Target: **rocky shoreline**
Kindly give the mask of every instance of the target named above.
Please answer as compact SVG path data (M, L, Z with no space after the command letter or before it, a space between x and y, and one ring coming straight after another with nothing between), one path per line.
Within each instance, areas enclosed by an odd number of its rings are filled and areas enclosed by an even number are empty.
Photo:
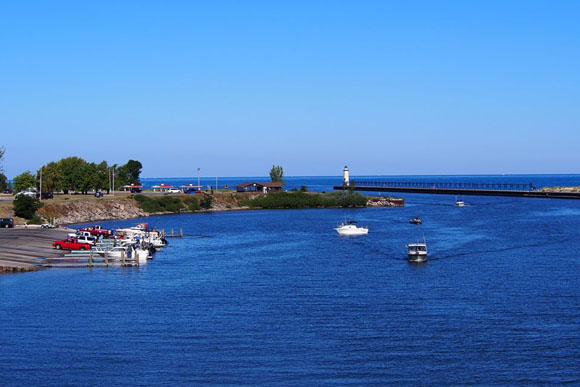
M37 213L45 219L51 219L58 225L81 223L96 221L124 219L138 218L153 215L146 212L140 208L134 200L128 199L121 199L117 200L97 201L88 201L64 203L53 203L45 204Z
M575 193L580 192L580 186L567 186L565 187L555 186L553 187L544 187L539 190L539 191L544 192L556 192Z
M50 219L57 225L75 224L99 221L129 219L179 213L187 213L229 211L249 210L249 207L239 205L238 202L230 197L224 197L216 196L210 208L192 211L184 208L176 212L148 212L139 207L138 202L132 198L126 197L110 200L95 200L45 203L38 213L43 219ZM367 207L400 207L404 206L404 199L384 198L372 198L367 201Z

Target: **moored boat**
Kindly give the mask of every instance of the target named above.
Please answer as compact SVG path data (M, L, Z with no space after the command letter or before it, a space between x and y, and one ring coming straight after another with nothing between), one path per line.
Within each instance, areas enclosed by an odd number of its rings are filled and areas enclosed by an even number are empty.
M354 221L350 221L345 224L341 222L338 227L334 228L339 235L346 236L355 236L364 235L368 234L368 227L361 226L357 226L357 223Z

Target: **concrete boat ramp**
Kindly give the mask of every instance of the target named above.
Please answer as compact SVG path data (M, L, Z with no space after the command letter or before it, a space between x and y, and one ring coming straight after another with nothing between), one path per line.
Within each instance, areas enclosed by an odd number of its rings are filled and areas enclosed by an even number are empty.
M62 257L67 251L57 250L52 247L53 240L65 238L70 229L45 229L28 227L28 228L0 229L0 273L5 272L18 272L39 270L46 258L51 258Z

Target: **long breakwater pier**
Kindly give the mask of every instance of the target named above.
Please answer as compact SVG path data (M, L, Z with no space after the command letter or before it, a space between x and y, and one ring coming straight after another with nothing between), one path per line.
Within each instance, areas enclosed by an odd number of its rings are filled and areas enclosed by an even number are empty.
M562 190L556 190L536 189L532 184L512 183L478 183L456 182L420 182L398 181L357 181L347 185L333 186L333 190L348 190L374 192L403 192L408 193L431 194L486 196L495 196L560 199L580 199L580 192L573 192Z

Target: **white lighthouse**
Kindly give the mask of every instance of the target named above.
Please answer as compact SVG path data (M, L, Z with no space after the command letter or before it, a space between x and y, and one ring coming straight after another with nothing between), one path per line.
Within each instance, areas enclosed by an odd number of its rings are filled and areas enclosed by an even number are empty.
M348 186L350 185L349 180L349 170L347 166L345 166L343 172L343 184L344 186Z

